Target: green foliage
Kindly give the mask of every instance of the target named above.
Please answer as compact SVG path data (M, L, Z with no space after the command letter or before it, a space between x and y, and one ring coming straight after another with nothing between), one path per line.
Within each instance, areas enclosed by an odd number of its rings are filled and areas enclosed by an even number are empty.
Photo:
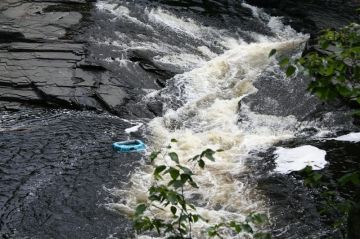
M216 237L223 238L219 232L224 228L229 228L231 229L238 234L243 233L252 234L254 239L270 239L271 235L268 233L260 232L254 233L254 228L253 230L252 224L255 225L262 225L268 222L268 221L267 217L263 214L253 213L248 216L244 222L239 222L233 221L221 223L215 225L208 228L207 233L210 238Z
M322 178L323 180L323 175L317 172L313 171L312 167L310 166L306 166L305 168L300 171L300 175L301 174L304 176L305 180L304 179L304 184L309 187L315 187L319 186L323 183Z
M152 152L149 157L150 161L154 167L153 175L155 180L153 184L149 189L148 203L137 204L133 219L134 227L138 233L155 231L160 235L170 239L175 239L192 238L192 225L202 220L206 222L208 221L200 215L196 213L196 207L186 198L184 193L187 188L197 189L199 187L193 179L194 174L192 170L181 164L178 155L174 152L162 154L163 150ZM266 215L254 213L249 215L244 222L239 222L233 221L220 223L210 227L205 231L209 238L217 237L221 239L223 230L232 230L235 234L245 233L259 239L270 239L270 234L262 232L256 232L254 227L259 226L267 222ZM207 149L202 152L189 159L188 162L193 162L195 167L197 164L201 169L205 168L206 160L215 161L214 154L217 152L210 149ZM163 211L169 210L172 216L169 218L158 218L152 212L152 208ZM155 165L156 161L158 161L159 155L163 156L167 155L173 163L170 165L165 164ZM175 138L170 141L176 143ZM167 149L172 148L169 145ZM223 150L217 150L218 153Z
M288 77L294 75L297 68L300 73L310 76L312 80L308 86L308 90L317 96L322 100L327 101L337 98L342 100L354 108L353 115L360 118L360 25L354 23L339 30L328 29L324 30L318 38L315 49L305 54L301 57L297 59L291 59L280 55L279 65L285 72ZM322 174L314 171L308 166L300 172L304 178L304 182L305 186L322 188L323 206L319 211L324 214L328 213L340 215L338 220L333 225L343 231L343 237L346 238L346 232L345 228L348 214L354 202L350 200L339 200L337 190L329 190L334 185L329 185ZM339 178L335 187L343 187L350 184L360 186L360 171L354 171L346 174ZM276 55L276 50L272 50L268 56Z
M276 54L277 50L276 49L272 49L269 54L269 58L270 57Z
M318 39L316 49L307 53L302 57L298 59L290 59L286 57L280 57L279 65L285 70L287 77L294 75L297 69L302 73L311 76L313 80L309 83L308 90L313 93L323 100L331 100L337 98L341 99L360 108L360 26L354 23L337 31L330 29L324 30ZM274 55L277 51L272 50L269 55Z
M344 175L337 180L337 183L330 183L328 179L322 173L313 171L312 166L308 166L299 172L304 178L304 184L309 187L314 188L318 188L322 191L321 196L321 205L322 205L319 209L319 213L322 215L338 215L338 217L333 223L334 228L339 229L342 233L343 238L347 238L346 232L346 228L348 216L351 209L356 203L349 199L343 199L338 197L338 191L340 187L344 187L350 185L360 186L360 172L356 171L350 172Z
M341 177L338 181L341 186L343 186L350 183L356 186L360 186L360 171L355 171L346 174Z

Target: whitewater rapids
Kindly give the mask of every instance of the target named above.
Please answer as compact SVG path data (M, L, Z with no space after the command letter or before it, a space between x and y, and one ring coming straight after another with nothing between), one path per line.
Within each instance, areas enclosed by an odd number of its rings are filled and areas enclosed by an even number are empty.
M152 52L152 61L159 66L170 67L180 72L167 82L165 89L150 94L143 99L149 101L152 97L159 96L163 99L165 112L163 116L151 120L146 127L146 136L152 150L163 147L173 138L178 141L171 150L179 155L180 163L194 169L195 174L194 178L200 189L186 189L186 196L192 199L197 207L197 212L210 221L196 224L193 234L194 238L203 238L203 231L211 224L218 223L224 220L243 220L251 211L264 212L268 211L253 186L241 179L241 174L247 171L245 162L249 157L251 151L264 149L281 140L292 138L299 129L297 119L292 116L282 117L258 114L251 111L247 105L241 103L242 99L250 94L255 93L257 89L252 85L264 71L271 72L279 68L276 58L268 56L273 48L284 54L299 54L308 36L296 32L290 27L282 24L281 19L267 15L262 10L244 3L243 7L250 9L254 17L272 31L271 37L254 32L246 32L254 41L249 43L226 30L202 25L193 19L179 17L166 10L159 8L146 8L141 16L137 16L128 2L113 3L108 1L100 1L96 4L99 10L106 11L114 16L114 21L119 19L125 24L149 31L153 37L146 40L140 34L131 36L117 31L118 41L97 43L115 45L125 54L132 49ZM110 189L112 193L123 199L120 203L108 203L107 207L125 214L132 215L137 204L147 202L148 190L153 181L152 168L145 164L132 173L130 183L120 189ZM197 169L187 160L207 148L225 150L215 154L216 162L208 162L204 170ZM170 41L157 42L155 38L160 36L164 30L173 37L177 36L194 40L197 44L172 45ZM155 211L160 218L170 215L170 211ZM123 68L127 61L127 59L116 59ZM165 156L165 163L171 165L172 161ZM239 238L230 234L225 238ZM212 45L214 41L218 42L217 46ZM137 238L146 238L140 234Z

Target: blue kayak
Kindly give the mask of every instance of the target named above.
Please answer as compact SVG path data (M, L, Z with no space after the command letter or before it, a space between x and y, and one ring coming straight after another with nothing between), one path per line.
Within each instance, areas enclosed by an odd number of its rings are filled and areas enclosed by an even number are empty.
M146 145L140 140L130 140L132 141L127 141L117 142L113 143L112 146L116 151L121 152L138 152L143 151L146 149Z

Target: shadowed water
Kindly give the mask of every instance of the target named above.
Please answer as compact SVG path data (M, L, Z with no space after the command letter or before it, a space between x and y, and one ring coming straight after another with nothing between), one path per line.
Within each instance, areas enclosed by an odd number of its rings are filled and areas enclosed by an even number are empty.
M101 238L105 238L112 234L120 238L126 238L132 230L126 219L105 209L103 204L112 200L107 192L106 188L111 188L128 179L130 170L137 164L140 156L136 154L128 155L115 153L111 147L111 142L118 140L126 140L128 136L124 130L131 125L116 117L91 113L81 113L70 111L34 110L28 110L20 113L4 112L0 113L0 119L2 127L0 133L0 226L2 238Z

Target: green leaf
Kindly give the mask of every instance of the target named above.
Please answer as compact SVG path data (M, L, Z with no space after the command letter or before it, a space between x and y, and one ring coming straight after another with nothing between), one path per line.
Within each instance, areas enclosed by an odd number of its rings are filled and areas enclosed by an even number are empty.
M245 224L245 223L241 225L242 230L248 233L253 233L253 231L252 227L248 224Z
M169 191L167 195L167 199L170 203L175 204L176 204L177 200L177 193L173 191Z
M328 65L323 68L321 68L319 72L323 75L326 76L330 76L334 73L335 69L335 67L334 63L332 63L328 62Z
M218 226L216 225L214 226L213 226L207 229L207 233L210 238L216 237L216 236L220 238L220 239L224 238L218 233L217 229L218 231Z
M242 225L235 222L236 221L232 221L227 225L230 227L237 233L238 233L238 234L242 232Z
M170 169L168 170L172 179L175 180L176 180L180 173L178 172L180 171L174 168L170 167Z
M336 87L337 90L340 94L341 95L345 97L349 97L353 94L352 93L351 89L347 88L346 86L338 85Z
M289 58L283 58L279 63L280 67L284 68L286 66L289 64Z
M235 221L230 221L229 226L231 227L235 227L237 225Z
M210 149L206 149L206 150L202 152L200 158L202 158L204 156L210 160L213 161L215 161L215 158L213 156L215 153L216 152Z
M191 204L188 204L188 208L189 207L194 210L196 210L195 206ZM200 217L200 216L199 215L199 217Z
M311 174L313 171L312 166L307 165L304 169L300 170L300 173L307 175Z
M188 174L183 173L183 174L180 175L181 180L183 183L184 185L188 180L191 181L192 181L191 176Z
M185 174L189 175L193 175L192 171L188 168L184 166L180 165L177 165L177 167L179 167L184 173Z
M175 163L179 164L179 160L178 156L175 152L171 152L170 154L169 152L169 155L172 161L177 162Z
M319 182L323 176L324 175L322 175L318 173L314 173L313 178L314 182Z
M144 213L146 209L146 205L144 204L141 204L137 205L137 206L135 210L135 216L139 216L143 214Z
M171 206L170 210L171 210L172 213L175 217L177 210L178 209L174 206Z
M173 138L172 140L171 138L171 142L174 143L179 142L177 140Z
M160 151L155 151L151 153L149 157L150 159L151 164L158 156L160 153Z
M173 186L175 188L179 188L184 186L184 182L180 180L173 180L169 182L168 185L169 186Z
M201 155L196 155L190 160L192 161L196 161L200 156Z
M258 232L260 233L255 233L253 238L256 239L271 239L271 235L272 234L268 233Z
M261 225L267 222L267 220L268 220L266 215L265 214L257 213L256 214L252 214L250 217L250 221L257 225Z
M156 179L161 178L160 173L166 169L167 167L164 165L159 165L161 166L156 167L153 174L154 175Z
M198 162L199 167L203 169L205 165L205 163L201 158Z
M360 117L360 110L354 110L350 113L356 117ZM360 105L360 100L359 103Z
M151 195L148 197L150 201L160 201L160 197L156 195Z
M326 40L322 40L318 43L320 43L320 46L321 48L326 50L328 47L330 43L330 41Z
M295 73L296 69L294 66L290 65L290 67L289 65L286 71L286 75L287 77L291 76Z
M198 186L194 181L190 180L187 182L194 188L200 188Z
M234 229L237 233L241 233L242 229L241 225L236 224L234 227Z
M269 54L268 57L270 57L274 55L277 51L276 49L272 49Z
M360 171L356 171L354 172L348 173L343 176L338 180L340 184L341 185L343 186L351 182L352 184L356 185L360 185Z

